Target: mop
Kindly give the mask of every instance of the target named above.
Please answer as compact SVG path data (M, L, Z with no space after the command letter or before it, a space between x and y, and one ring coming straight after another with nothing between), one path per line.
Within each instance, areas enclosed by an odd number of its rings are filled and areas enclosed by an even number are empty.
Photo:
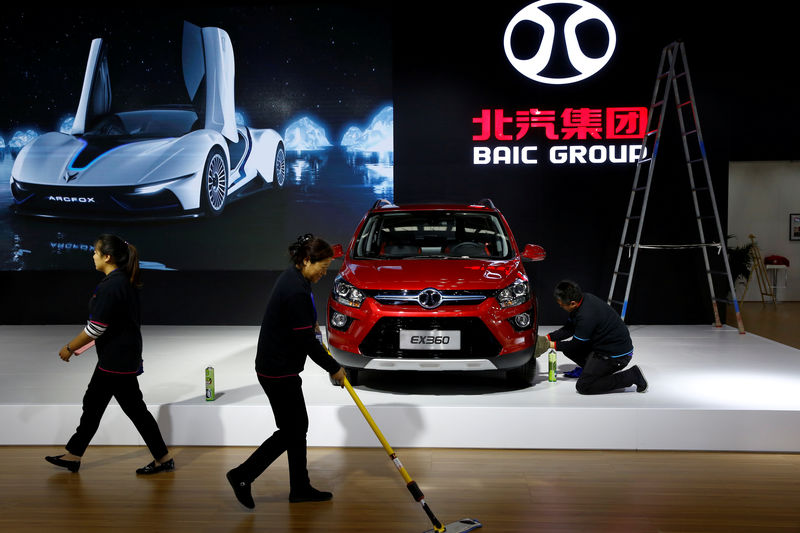
M343 384L382 445L385 450L405 481L412 496L421 505L434 527L423 533L464 533L482 527L481 523L475 519L467 518L444 525L435 516L427 504L423 493L417 484L410 476L387 441L362 402L347 379L345 378Z

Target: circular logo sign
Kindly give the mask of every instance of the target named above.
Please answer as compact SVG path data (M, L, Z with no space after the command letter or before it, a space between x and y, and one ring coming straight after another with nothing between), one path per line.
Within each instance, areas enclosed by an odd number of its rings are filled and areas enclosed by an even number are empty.
M524 8L515 15L507 26L504 36L504 47L506 56L515 69L528 78L544 84L559 85L574 83L585 79L595 74L605 66L613 54L616 43L616 35L614 27L608 16L597 7L583 0L540 0ZM581 23L596 21L605 27L608 37L607 49L601 57L591 57L586 55L581 47L576 29ZM519 24L524 22L537 25L542 33L540 46L533 57L521 59L515 55L511 45L512 35ZM578 74L561 77L549 77L542 74L553 58L556 35L563 36L567 62ZM560 31L552 17L541 9L546 6L573 6L577 8L562 24Z
M432 309L437 307L441 304L443 299L441 293L437 290L432 288L428 288L420 292L417 299L421 306L427 309Z

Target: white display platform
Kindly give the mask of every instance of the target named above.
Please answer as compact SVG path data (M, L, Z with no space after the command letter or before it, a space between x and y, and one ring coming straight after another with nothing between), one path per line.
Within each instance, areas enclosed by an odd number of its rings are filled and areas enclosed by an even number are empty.
M742 335L733 327L689 326L631 326L635 348L634 361L644 370L651 389L642 395L631 390L596 396L582 396L575 392L574 380L560 377L557 383L547 383L546 362L540 359L538 380L532 388L512 389L498 374L391 373L367 374L356 390L392 447L720 450L799 452L800 440L800 351L749 333ZM258 327L230 326L144 326L144 374L139 378L145 399L159 423L168 445L257 445L275 430L272 415L253 369ZM97 357L93 349L65 364L56 354L83 326L31 326L0 326L0 416L3 426L0 445L64 445L79 421L81 400ZM309 446L380 446L377 440L345 390L330 385L327 374L309 360L302 375L310 419ZM142 443L131 423L112 400L92 444L132 445ZM209 403L204 399L204 368L215 367L217 400ZM559 353L560 371L575 366ZM541 327L542 334L556 328Z

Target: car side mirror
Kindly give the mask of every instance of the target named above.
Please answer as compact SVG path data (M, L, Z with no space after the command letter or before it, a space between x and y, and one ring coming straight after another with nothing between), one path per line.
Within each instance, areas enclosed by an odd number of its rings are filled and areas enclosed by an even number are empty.
M340 258L344 255L343 253L343 249L341 244L336 244L332 246L333 252L333 258L336 259Z
M526 259L533 261L543 261L546 257L546 252L543 247L539 246L540 245L527 244L524 249L522 256L525 260Z

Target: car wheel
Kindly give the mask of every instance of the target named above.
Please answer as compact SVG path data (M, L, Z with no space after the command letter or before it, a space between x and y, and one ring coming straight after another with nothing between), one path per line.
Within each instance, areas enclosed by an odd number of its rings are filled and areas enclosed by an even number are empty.
M221 214L225 206L229 182L229 175L227 163L224 153L219 147L214 147L209 153L205 164L202 183L201 199L203 208L207 215L216 216Z
M350 367L345 367L346 375L348 380L352 386L357 386L359 383L359 369Z
M279 189L284 186L286 178L286 162L285 151L283 145L279 145L276 153L272 185L273 189Z
M507 371L506 375L508 380L515 385L528 386L533 385L536 374L537 366L535 357L532 357L528 362L521 366Z

